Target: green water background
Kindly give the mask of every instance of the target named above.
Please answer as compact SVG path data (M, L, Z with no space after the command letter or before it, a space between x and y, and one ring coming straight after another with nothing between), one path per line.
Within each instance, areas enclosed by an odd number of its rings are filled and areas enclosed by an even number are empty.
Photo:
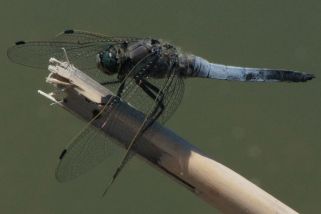
M12 64L6 57L6 48L21 39L34 40L48 38L67 28L73 28L103 33L108 35L149 36L168 40L187 51L203 57L213 62L244 66L286 68L314 73L319 78L305 84L255 84L199 79L187 80L184 99L179 109L166 125L218 161L238 172L301 213L316 213L320 210L321 180L321 99L320 95L321 61L321 1L315 0L226 1L220 0L193 1L149 0L124 1L120 0L69 1L17 0L1 0L0 15L1 33L0 114L0 213L186 213L213 213L218 212L164 175L137 159L131 161L107 197L101 199L100 195L106 183L104 165L70 183L60 184L53 177L59 153L66 143L84 124L60 108L49 106L49 101L36 94L37 89L50 90L44 82L47 72Z

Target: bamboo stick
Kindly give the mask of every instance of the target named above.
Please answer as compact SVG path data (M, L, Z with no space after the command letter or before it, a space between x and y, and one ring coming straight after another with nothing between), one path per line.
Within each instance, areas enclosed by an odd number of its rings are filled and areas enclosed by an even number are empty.
M152 166L163 172L186 187L197 196L224 213L298 213L289 207L232 170L210 158L170 130L155 122L138 140L135 152ZM105 96L113 96L110 91L74 67L54 59L51 59L49 69L51 73L47 79L48 82L60 88L63 87L65 92L65 99L60 103L55 93L47 94L40 91L41 94L48 98L57 102L60 106L76 115L86 121L89 121L92 117L92 111L98 108L98 104ZM110 112L113 126L106 126L103 130L103 132L117 139L124 148L130 141L132 136L136 131L145 116L124 102L120 102L119 105ZM104 121L101 119L96 121L92 125L99 127ZM88 102L90 100L94 102Z

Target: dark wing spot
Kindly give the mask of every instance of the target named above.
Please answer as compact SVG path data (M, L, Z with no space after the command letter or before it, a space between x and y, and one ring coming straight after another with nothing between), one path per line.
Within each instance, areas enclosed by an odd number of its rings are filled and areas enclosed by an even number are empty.
M73 34L74 32L74 30L72 29L68 29L64 31L64 34Z
M67 151L65 148L61 153L59 157L60 160L63 158Z
M22 41L18 41L14 43L17 45L21 45L26 44L26 42L21 40Z

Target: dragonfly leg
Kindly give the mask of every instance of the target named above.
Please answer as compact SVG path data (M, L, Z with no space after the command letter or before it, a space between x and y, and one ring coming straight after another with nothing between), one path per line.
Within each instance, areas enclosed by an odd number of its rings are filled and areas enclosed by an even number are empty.
M156 102L156 106L149 116L149 120L150 118L151 120L150 124L146 127L147 128L151 125L153 121L157 120L159 117L163 112L165 108L164 104L163 103L164 93L158 88L149 82L145 79L139 76L135 77L134 76L137 85L140 86L145 93Z
M122 93L123 93L126 81L123 81L119 87L117 91L117 96L120 97L121 97Z
M143 132L152 125L155 120L157 120L164 110L165 107L163 103L164 93L155 86L140 76L139 76L134 77L134 78L137 85L140 86L145 93L154 100L156 101L156 106L153 110L152 112L147 115L147 118L143 123L140 129L136 134L127 148L127 149L126 153L121 162L119 166L116 170L111 180L103 193L103 197L105 195L118 176L121 171L130 158L131 156L130 150L134 145L136 141L137 138L140 137ZM120 96L123 90L124 86L124 81L123 83L120 87L117 94Z

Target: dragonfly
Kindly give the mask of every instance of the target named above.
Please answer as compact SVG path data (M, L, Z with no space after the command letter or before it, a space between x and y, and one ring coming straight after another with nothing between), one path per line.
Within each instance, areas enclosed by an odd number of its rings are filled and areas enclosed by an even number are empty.
M120 163L113 172L111 179L104 192L110 187L133 154L132 149L140 136L156 121L164 123L170 118L181 103L184 92L184 78L200 78L249 82L305 82L315 78L313 74L295 71L279 69L241 67L212 63L201 57L186 53L174 45L161 39L128 37L115 37L91 32L75 30L66 30L50 39L38 41L19 41L7 50L8 57L12 62L30 67L43 69L47 68L49 58L53 57L64 60L65 56L62 48L66 51L69 61L77 67L95 79L101 84L114 91L116 97L129 103L145 115L145 119L130 143ZM74 137L60 156L60 161L56 170L56 177L58 181L63 182L74 179L87 172L105 160L110 155L107 144L114 140L105 136L98 140L99 130L87 126L78 135ZM93 122L101 112L112 109L110 100L100 104L104 106L100 113L93 115ZM110 125L107 118L105 124Z

